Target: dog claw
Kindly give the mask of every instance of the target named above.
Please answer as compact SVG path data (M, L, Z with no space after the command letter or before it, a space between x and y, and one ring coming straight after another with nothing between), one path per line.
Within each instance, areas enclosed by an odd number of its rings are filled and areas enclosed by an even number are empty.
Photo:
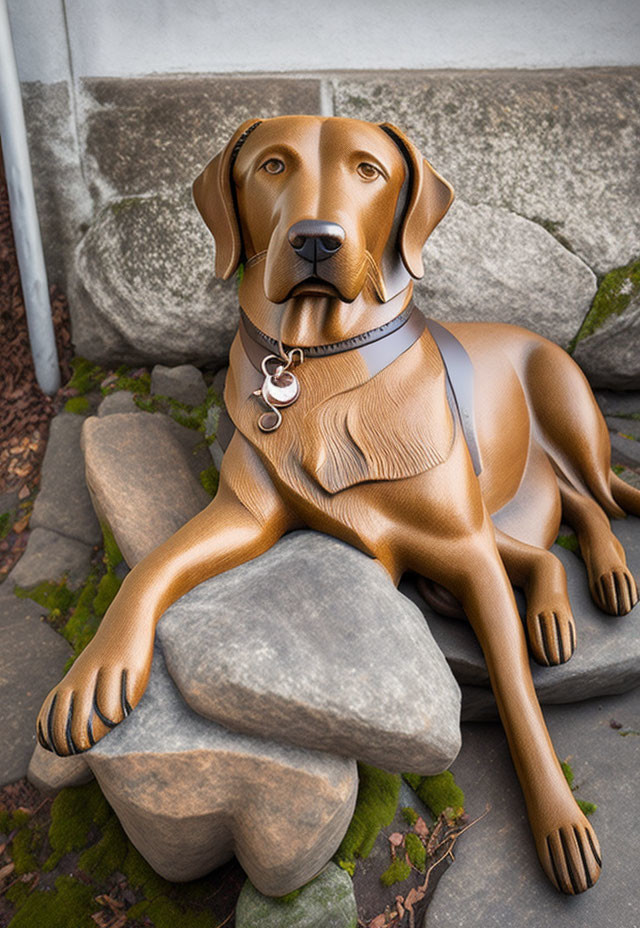
M575 895L584 892L596 883L600 875L602 863L597 839L588 823L564 825L546 836L541 862L545 871L558 890L570 895Z
M638 601L638 592L635 580L629 570L625 566L620 566L601 575L594 584L592 590L592 596L597 605L605 612L612 615L624 615L631 611Z
M577 638L575 624L572 617L563 611L554 611L546 610L527 618L527 630L530 650L536 662L544 666L555 666L568 661L575 651Z

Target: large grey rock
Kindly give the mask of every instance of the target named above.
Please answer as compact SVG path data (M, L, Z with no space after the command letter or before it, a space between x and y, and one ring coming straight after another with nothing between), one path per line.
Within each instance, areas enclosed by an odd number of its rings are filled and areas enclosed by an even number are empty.
M201 372L194 365L187 364L174 367L168 367L164 365L155 365L151 374L151 393L167 396L182 403L193 406L203 403L207 394L207 389Z
M472 818L482 814L488 802L490 814L461 837L455 848L455 862L447 871L438 886L426 916L425 928L476 928L481 925L496 928L571 928L578 926L639 928L640 889L637 878L637 798L640 787L637 732L640 715L640 689L627 694L545 709L545 717L559 759L568 759L575 773L576 797L597 803L598 809L591 818L603 851L603 870L596 887L581 895L571 898L558 893L546 878L538 862L525 811L525 807L501 727L496 723L477 723L463 726L463 747L452 771L466 796L465 810ZM609 725L612 718L624 727L616 731Z
M604 415L623 416L628 416L636 413L640 415L640 391L634 391L623 392L607 390L599 390L597 388L594 392L596 399Z
M607 416L606 420L609 430L640 441L640 419L627 418L616 416Z
M640 254L640 186L637 171L637 153L640 142L640 111L637 105L640 77L640 68L548 70L544 71L439 71L383 75L341 76L333 85L335 114L375 121L390 121L402 128L441 174L450 181L462 201L500 206L543 224L599 274L629 263Z
M10 573L8 579L15 584L25 588L33 587L46 580L58 581L66 574L68 586L72 589L82 585L89 574L92 550L88 544L47 529L38 527L30 533L26 549L20 559Z
M620 315L612 314L590 335L579 341L573 354L574 359L579 363L593 386L619 390L640 390L640 296L636 296ZM640 252L640 241L637 248Z
M589 594L585 569L578 557L561 546L554 545L552 551L564 564L567 575L569 596L577 626L577 650L567 663L552 667L542 667L532 662L533 679L540 702L546 705L580 701L591 697L622 693L640 685L640 637L637 624L640 606L636 606L628 616L614 617L605 614L596 607ZM459 683L464 686L464 719L487 718L493 704L485 662L479 645L467 622L438 616L424 603L410 577L401 580L400 589L422 609L434 638L442 650ZM630 516L623 520L615 520L612 524L615 534L624 546L631 571L640 580L640 520ZM524 600L519 595L518 600L524 613Z
M49 436L41 473L41 488L35 502L30 522L31 529L40 527L54 531L90 545L98 544L101 539L100 527L91 503L84 476L84 463L80 442L84 418L76 415L63 413L51 419Z
M160 649L156 648L149 684L143 698L131 715L84 755L131 841L159 874L173 881L189 880L205 874L235 854L253 883L265 895L284 895L312 879L335 852L351 818L357 791L357 770L354 760L285 746L274 741L237 734L197 715L184 702L167 672Z
M452 321L496 321L522 325L564 346L568 345L583 321L596 292L596 277L586 264L559 244L555 238L539 225L503 208L483 204L474 206L459 200L454 202L449 212L430 238L425 249L425 277L416 284L416 300L426 313Z
M0 720L0 786L13 782L25 776L36 744L36 718L42 702L50 690L61 678L64 665L71 652L68 643L48 625L40 619L40 607L30 600L19 599L5 589L0 595Z
M199 585L168 609L157 628L170 672L187 702L197 712L235 730L281 739L293 744L344 754L389 770L437 773L448 767L459 749L459 690L418 609L397 591L382 565L339 539L307 530L290 533L261 556Z
M157 414L114 414L102 418L92 417L86 420L82 438L86 465L86 475L96 510L110 527L128 565L132 567L206 506L210 498L195 476L189 454L175 436L175 429L180 427L166 416Z
M226 357L237 323L237 301L234 281L214 281L211 236L194 206L189 191L174 196L132 197L112 203L101 211L82 240L77 253L77 278L72 298L76 311L74 321L74 340L78 353L102 363L114 358L130 363L222 362Z
M236 905L235 922L236 928L357 928L358 922L356 903L351 879L345 871L331 862L314 880L302 888L300 894L290 901L283 901L265 896L256 890L249 880L242 889Z
M208 76L171 76L125 80L91 79L82 80L83 168L96 205L95 214L76 254L77 276L69 298L77 352L96 361L141 363L224 362L237 321L237 304L234 280L224 284L213 279L213 241L191 200L190 185L209 160L226 144L239 124L248 118L320 110L320 81L263 78L238 80Z

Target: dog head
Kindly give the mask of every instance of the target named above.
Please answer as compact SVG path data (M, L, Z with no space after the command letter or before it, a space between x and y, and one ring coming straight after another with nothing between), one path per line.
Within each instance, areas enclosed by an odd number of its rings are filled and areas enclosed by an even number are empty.
M264 261L264 295L276 304L294 297L318 294L352 302L369 281L380 301L386 301L406 287L410 279L423 277L422 246L451 204L454 191L399 129L387 123L379 124L334 117L288 116L244 122L193 184L194 200L216 243L216 275L227 280L242 261L248 268Z

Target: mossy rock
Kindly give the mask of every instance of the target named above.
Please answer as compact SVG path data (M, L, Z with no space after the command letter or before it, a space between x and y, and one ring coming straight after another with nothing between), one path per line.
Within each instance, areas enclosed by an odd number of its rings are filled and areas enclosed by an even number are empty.
M629 305L640 293L640 259L626 266L614 269L603 277L591 307L569 349L571 352L580 341L595 333L611 316L623 314Z
M359 784L356 806L351 822L336 854L335 858L340 867L353 875L356 857L365 858L370 854L380 830L390 824L394 817L398 803L400 787L400 777L365 764L358 764Z
M318 876L299 891L281 899L264 896L247 880L239 896L236 908L236 928L357 928L358 921L356 904L351 879L344 870L331 862Z

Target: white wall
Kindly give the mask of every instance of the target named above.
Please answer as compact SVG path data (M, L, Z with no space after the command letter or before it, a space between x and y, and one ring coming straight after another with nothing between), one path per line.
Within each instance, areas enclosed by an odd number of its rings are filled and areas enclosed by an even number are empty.
M53 0L9 0L10 15L21 79L50 82L84 76L124 76L173 72L317 71L330 69L539 68L640 65L640 0Z

